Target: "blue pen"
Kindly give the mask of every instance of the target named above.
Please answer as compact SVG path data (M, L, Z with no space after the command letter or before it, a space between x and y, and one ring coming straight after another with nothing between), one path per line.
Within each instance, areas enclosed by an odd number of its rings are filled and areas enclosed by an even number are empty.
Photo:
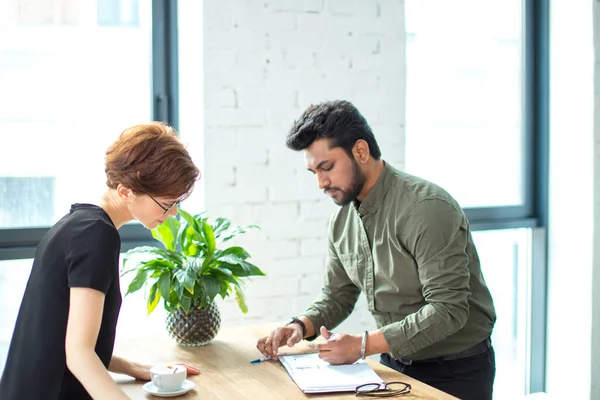
M250 363L259 363L265 361L271 360L273 358L269 357L263 357L261 358L255 359L250 361Z

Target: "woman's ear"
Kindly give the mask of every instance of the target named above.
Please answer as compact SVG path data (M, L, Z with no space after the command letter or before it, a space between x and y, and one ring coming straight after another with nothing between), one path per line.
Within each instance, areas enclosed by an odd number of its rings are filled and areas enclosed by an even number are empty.
M123 185L119 183L116 189L118 196L124 201L128 203L132 200L131 195L133 194L131 190Z

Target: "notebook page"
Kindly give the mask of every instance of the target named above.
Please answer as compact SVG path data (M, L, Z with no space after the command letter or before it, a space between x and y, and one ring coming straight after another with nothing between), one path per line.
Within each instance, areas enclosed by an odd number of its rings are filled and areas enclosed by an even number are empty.
M346 391L354 391L357 386L367 383L383 383L382 379L377 375L367 363L362 360L354 364L346 365L332 365L320 359L316 353L312 354L280 356L279 358L291 377L303 392L308 393L333 392Z

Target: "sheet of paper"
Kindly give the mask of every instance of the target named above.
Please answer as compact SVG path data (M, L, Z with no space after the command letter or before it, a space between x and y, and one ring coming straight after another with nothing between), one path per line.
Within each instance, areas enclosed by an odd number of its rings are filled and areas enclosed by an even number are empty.
M354 364L346 365L331 365L318 357L317 353L312 354L280 356L279 358L291 377L304 393L309 393L354 391L357 386L367 383L375 383L382 384L382 380L367 363L362 360Z

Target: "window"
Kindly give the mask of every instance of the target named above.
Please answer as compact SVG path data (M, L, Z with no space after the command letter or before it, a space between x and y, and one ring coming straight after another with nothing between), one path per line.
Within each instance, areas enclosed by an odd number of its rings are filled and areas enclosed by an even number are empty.
M103 167L105 150L124 128L144 121L157 120L169 122L177 128L176 64L176 2L166 1L140 2L136 0L100 0L88 2L60 1L43 2L44 6L34 7L39 1L11 0L0 5L1 38L11 38L0 42L0 85L3 95L0 101L0 131L5 133L5 145L0 148L0 260L32 257L35 247L47 228L68 212L71 201L96 202L105 187ZM121 229L124 250L149 240L150 234L135 223Z
M495 391L498 398L513 398L544 389L545 347L545 285L546 263L548 124L548 2L535 0L512 0L500 2L489 0L407 0L406 5L407 106L406 111L406 170L440 185L451 193L464 208L470 222L482 261L482 269L495 301L498 320L493 336L497 359L497 375Z
M531 292L531 229L517 229L515 230L474 231L473 236L481 262L483 274L494 301L497 317L492 337L496 358L496 375L494 389L494 397L500 399L519 399L525 394L527 385L526 381L528 361L527 356L529 349L529 332L530 311L529 296Z
M0 101L0 132L12 132L2 145L0 168L0 192L3 198L0 215L0 228L13 227L50 226L69 210L75 187L79 200L96 202L104 187L103 159L105 150L125 127L152 119L152 110L149 106L152 95L152 37L150 9L141 9L143 24L135 28L120 26L109 28L99 27L94 23L71 26L52 24L35 27L15 25L7 29L11 40L0 44L0 85L3 95ZM85 14L95 4L79 3L78 12Z
M3 315L0 319L0 377L4 367L9 346L21 301L31 269L33 259L24 259L20 260L0 261L0 315Z
M522 117L523 65L522 0L512 0L503 2L460 0L451 2L436 0L412 0L406 2L407 57L407 144L406 163L409 171L434 182L449 190L463 207L486 207L524 204L524 139Z

